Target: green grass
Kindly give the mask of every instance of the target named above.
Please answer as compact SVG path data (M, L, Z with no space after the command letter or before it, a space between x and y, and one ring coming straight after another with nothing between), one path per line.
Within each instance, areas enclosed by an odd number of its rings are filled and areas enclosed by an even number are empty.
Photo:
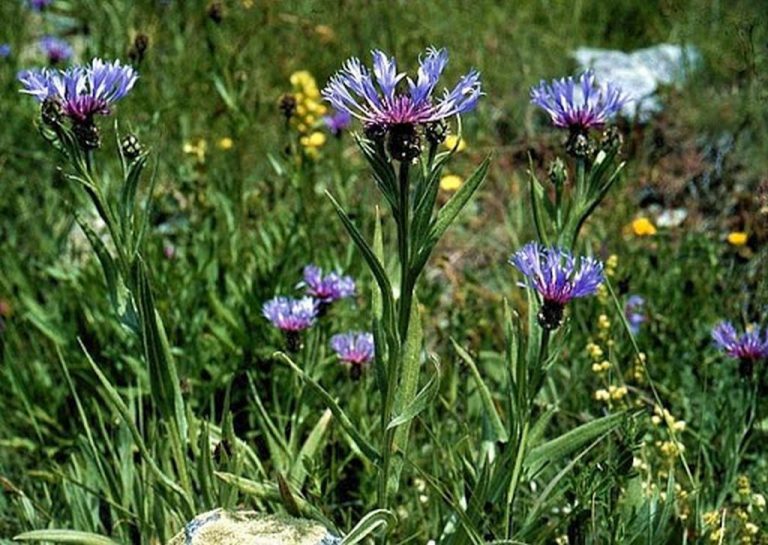
M448 170L467 179L489 153L492 158L486 182L440 241L417 287L424 333L419 388L433 380L428 402L412 421L400 489L387 506L398 520L388 528L390 543L473 543L513 537L523 543L550 543L567 535L572 543L716 543L703 514L716 510L725 515L723 543L766 543L768 516L755 495L768 491L767 416L761 404L748 422L752 388L711 344L709 329L720 319L767 325L765 151L768 139L765 101L768 33L761 6L748 0L733 2L419 2L226 2L220 25L207 18L207 1L58 0L46 16L31 15L19 1L0 3L0 42L11 43L13 55L0 63L0 95L5 119L0 131L1 218L0 290L5 328L0 335L0 540L44 528L71 529L108 536L119 543L165 543L195 514L215 507L256 509L316 518L345 534L381 504L377 467L360 442L380 451L382 401L373 368L355 382L327 348L329 335L349 329L369 329L376 309L370 298L377 286L324 191L334 194L368 241L374 240L375 206L381 206L384 248L396 248L394 222L351 135L328 140L318 160L296 163L296 132L286 126L277 106L293 71L310 70L321 87L343 60L381 46L412 69L426 45L447 46L452 54L445 81L452 81L472 65L481 71L486 97L461 123L469 147L455 156ZM526 420L517 413L506 360L513 320L527 321L527 296L507 258L535 235L528 193L529 154L538 179L545 180L549 161L562 153L562 138L527 101L530 85L574 71L568 52L582 45L630 50L662 42L692 44L702 52L702 66L681 89L663 89L666 111L646 126L623 126L625 171L582 233L578 250L619 259L611 284L620 299L633 292L645 296L649 320L635 340L648 365L634 372L636 353L612 298L578 301L551 347L558 359L546 374ZM86 239L73 243L77 217L96 218L84 189L67 177L73 169L39 134L35 101L18 93L17 69L40 64L34 41L46 32L67 35L82 62L94 56L125 59L137 32L150 38L136 88L101 125L105 147L97 153L97 175L110 202L116 202L123 182L115 134L134 133L150 152L134 214L150 223L140 247L152 300L133 274L123 278L144 313L138 329L116 311L105 276ZM311 261L355 276L361 289L354 302L337 304L306 337L304 350L293 358L310 382L275 355L283 340L261 315L261 304L277 293L294 293L303 266ZM640 208L641 192L649 188L689 215L683 224L640 239L626 229L634 217L652 213ZM686 447L683 456L664 456L664 442L677 439L650 418L659 403L687 426L675 436ZM517 446L526 442L534 454L525 458L510 512L495 494L512 480ZM591 340L600 343L613 367L606 375L595 374L586 347ZM626 384L628 396L608 404L595 399L596 390ZM749 232L749 245L738 248L724 242L730 230ZM390 278L399 279L397 256L387 252L383 265ZM183 148L202 139L208 144L202 161ZM326 415L330 397L351 421ZM733 139L721 163L715 157L725 138ZM158 397L158 381L166 380L170 394ZM608 330L597 327L602 313L611 321ZM224 136L234 141L231 150L217 146ZM461 358L451 339L468 352ZM523 422L531 424L520 444Z

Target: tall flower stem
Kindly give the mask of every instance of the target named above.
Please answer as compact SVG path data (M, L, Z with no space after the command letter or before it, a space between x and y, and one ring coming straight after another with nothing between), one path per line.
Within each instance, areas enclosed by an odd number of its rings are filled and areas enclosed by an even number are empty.
M407 336L413 287L410 275L410 243L409 239L410 205L409 162L401 161L399 168L399 187L398 196L397 231L401 277L400 282L399 329L400 340L404 342Z

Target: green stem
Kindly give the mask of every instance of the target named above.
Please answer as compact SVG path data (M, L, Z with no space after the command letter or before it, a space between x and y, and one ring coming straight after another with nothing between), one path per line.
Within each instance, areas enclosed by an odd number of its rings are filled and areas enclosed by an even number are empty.
M399 195L397 225L399 256L401 271L399 317L399 331L401 342L406 339L409 322L412 293L412 282L410 278L409 263L410 258L409 253L409 233L410 209L409 194L410 190L409 179L409 170L410 164L406 161L401 161L399 172Z

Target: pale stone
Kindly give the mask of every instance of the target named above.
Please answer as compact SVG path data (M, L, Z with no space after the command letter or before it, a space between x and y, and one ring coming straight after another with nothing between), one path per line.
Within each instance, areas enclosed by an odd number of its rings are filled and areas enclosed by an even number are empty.
M249 511L239 511L231 512L218 509L196 516L167 545L339 545L342 541L333 535L321 524L312 520L295 518L283 515L270 515Z

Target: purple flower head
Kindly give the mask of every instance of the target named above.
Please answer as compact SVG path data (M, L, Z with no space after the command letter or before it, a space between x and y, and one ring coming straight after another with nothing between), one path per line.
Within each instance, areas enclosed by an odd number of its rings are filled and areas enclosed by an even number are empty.
M757 360L768 357L768 330L762 333L759 327L755 327L745 332L739 336L731 322L723 321L715 326L712 330L711 334L717 346L723 350L729 356L743 360Z
M66 41L53 36L45 36L39 40L39 47L51 64L57 64L69 60L73 54L73 49Z
M561 324L564 306L572 299L592 295L603 281L603 263L591 257L580 257L578 261L567 251L559 248L548 248L532 241L516 252L510 259L510 263L526 276L528 281L542 295L543 303L538 316L540 325L547 329L556 329Z
M6 43L2 43L1 45L0 43L0 59L4 59L10 56L12 50L10 44Z
M645 299L638 295L632 295L627 300L624 307L624 313L629 325L630 331L634 334L638 333L641 325L646 322L647 318L644 312Z
M53 2L53 0L28 0L27 4L30 10L39 12L50 6Z
M298 332L306 329L312 326L315 322L317 316L318 310L316 301L310 297L304 297L300 299L294 299L282 296L278 296L264 303L262 310L262 314L276 327L285 332Z
M323 304L329 304L340 299L353 296L356 290L355 281L349 276L342 276L334 272L332 272L324 276L323 271L320 267L313 265L309 265L304 268L302 285L306 287L307 294L313 297Z
M351 123L351 115L346 111L337 111L331 115L322 117L322 121L333 135L338 137L348 128Z
M120 65L120 61L106 62L96 58L88 65L71 67L65 70L52 69L24 70L17 76L23 87L22 92L32 95L40 102L51 100L58 102L61 106L63 114L77 123L90 123L94 115L109 115L113 104L123 98L132 88L139 74L130 66Z
M482 93L479 72L472 70L462 77L452 91L446 90L441 98L433 102L433 95L439 79L448 61L448 50L429 47L421 60L415 81L403 73L398 73L395 59L378 50L372 51L373 61L372 72L362 64L358 58L352 57L343 64L342 69L333 76L321 93L336 110L345 112L361 120L364 124L382 127L386 129L396 125L419 125L472 111Z
M330 340L330 346L336 353L339 359L344 363L360 365L370 362L374 356L374 339L372 333L351 331L346 333L334 335Z
M553 80L549 83L541 81L538 87L533 87L530 92L531 102L544 110L551 117L553 124L557 127L570 129L571 131L584 133L591 128L601 128L616 114L629 99L622 92L620 88L609 82L604 85L598 85L593 71L589 70L581 75L577 82L571 77Z

